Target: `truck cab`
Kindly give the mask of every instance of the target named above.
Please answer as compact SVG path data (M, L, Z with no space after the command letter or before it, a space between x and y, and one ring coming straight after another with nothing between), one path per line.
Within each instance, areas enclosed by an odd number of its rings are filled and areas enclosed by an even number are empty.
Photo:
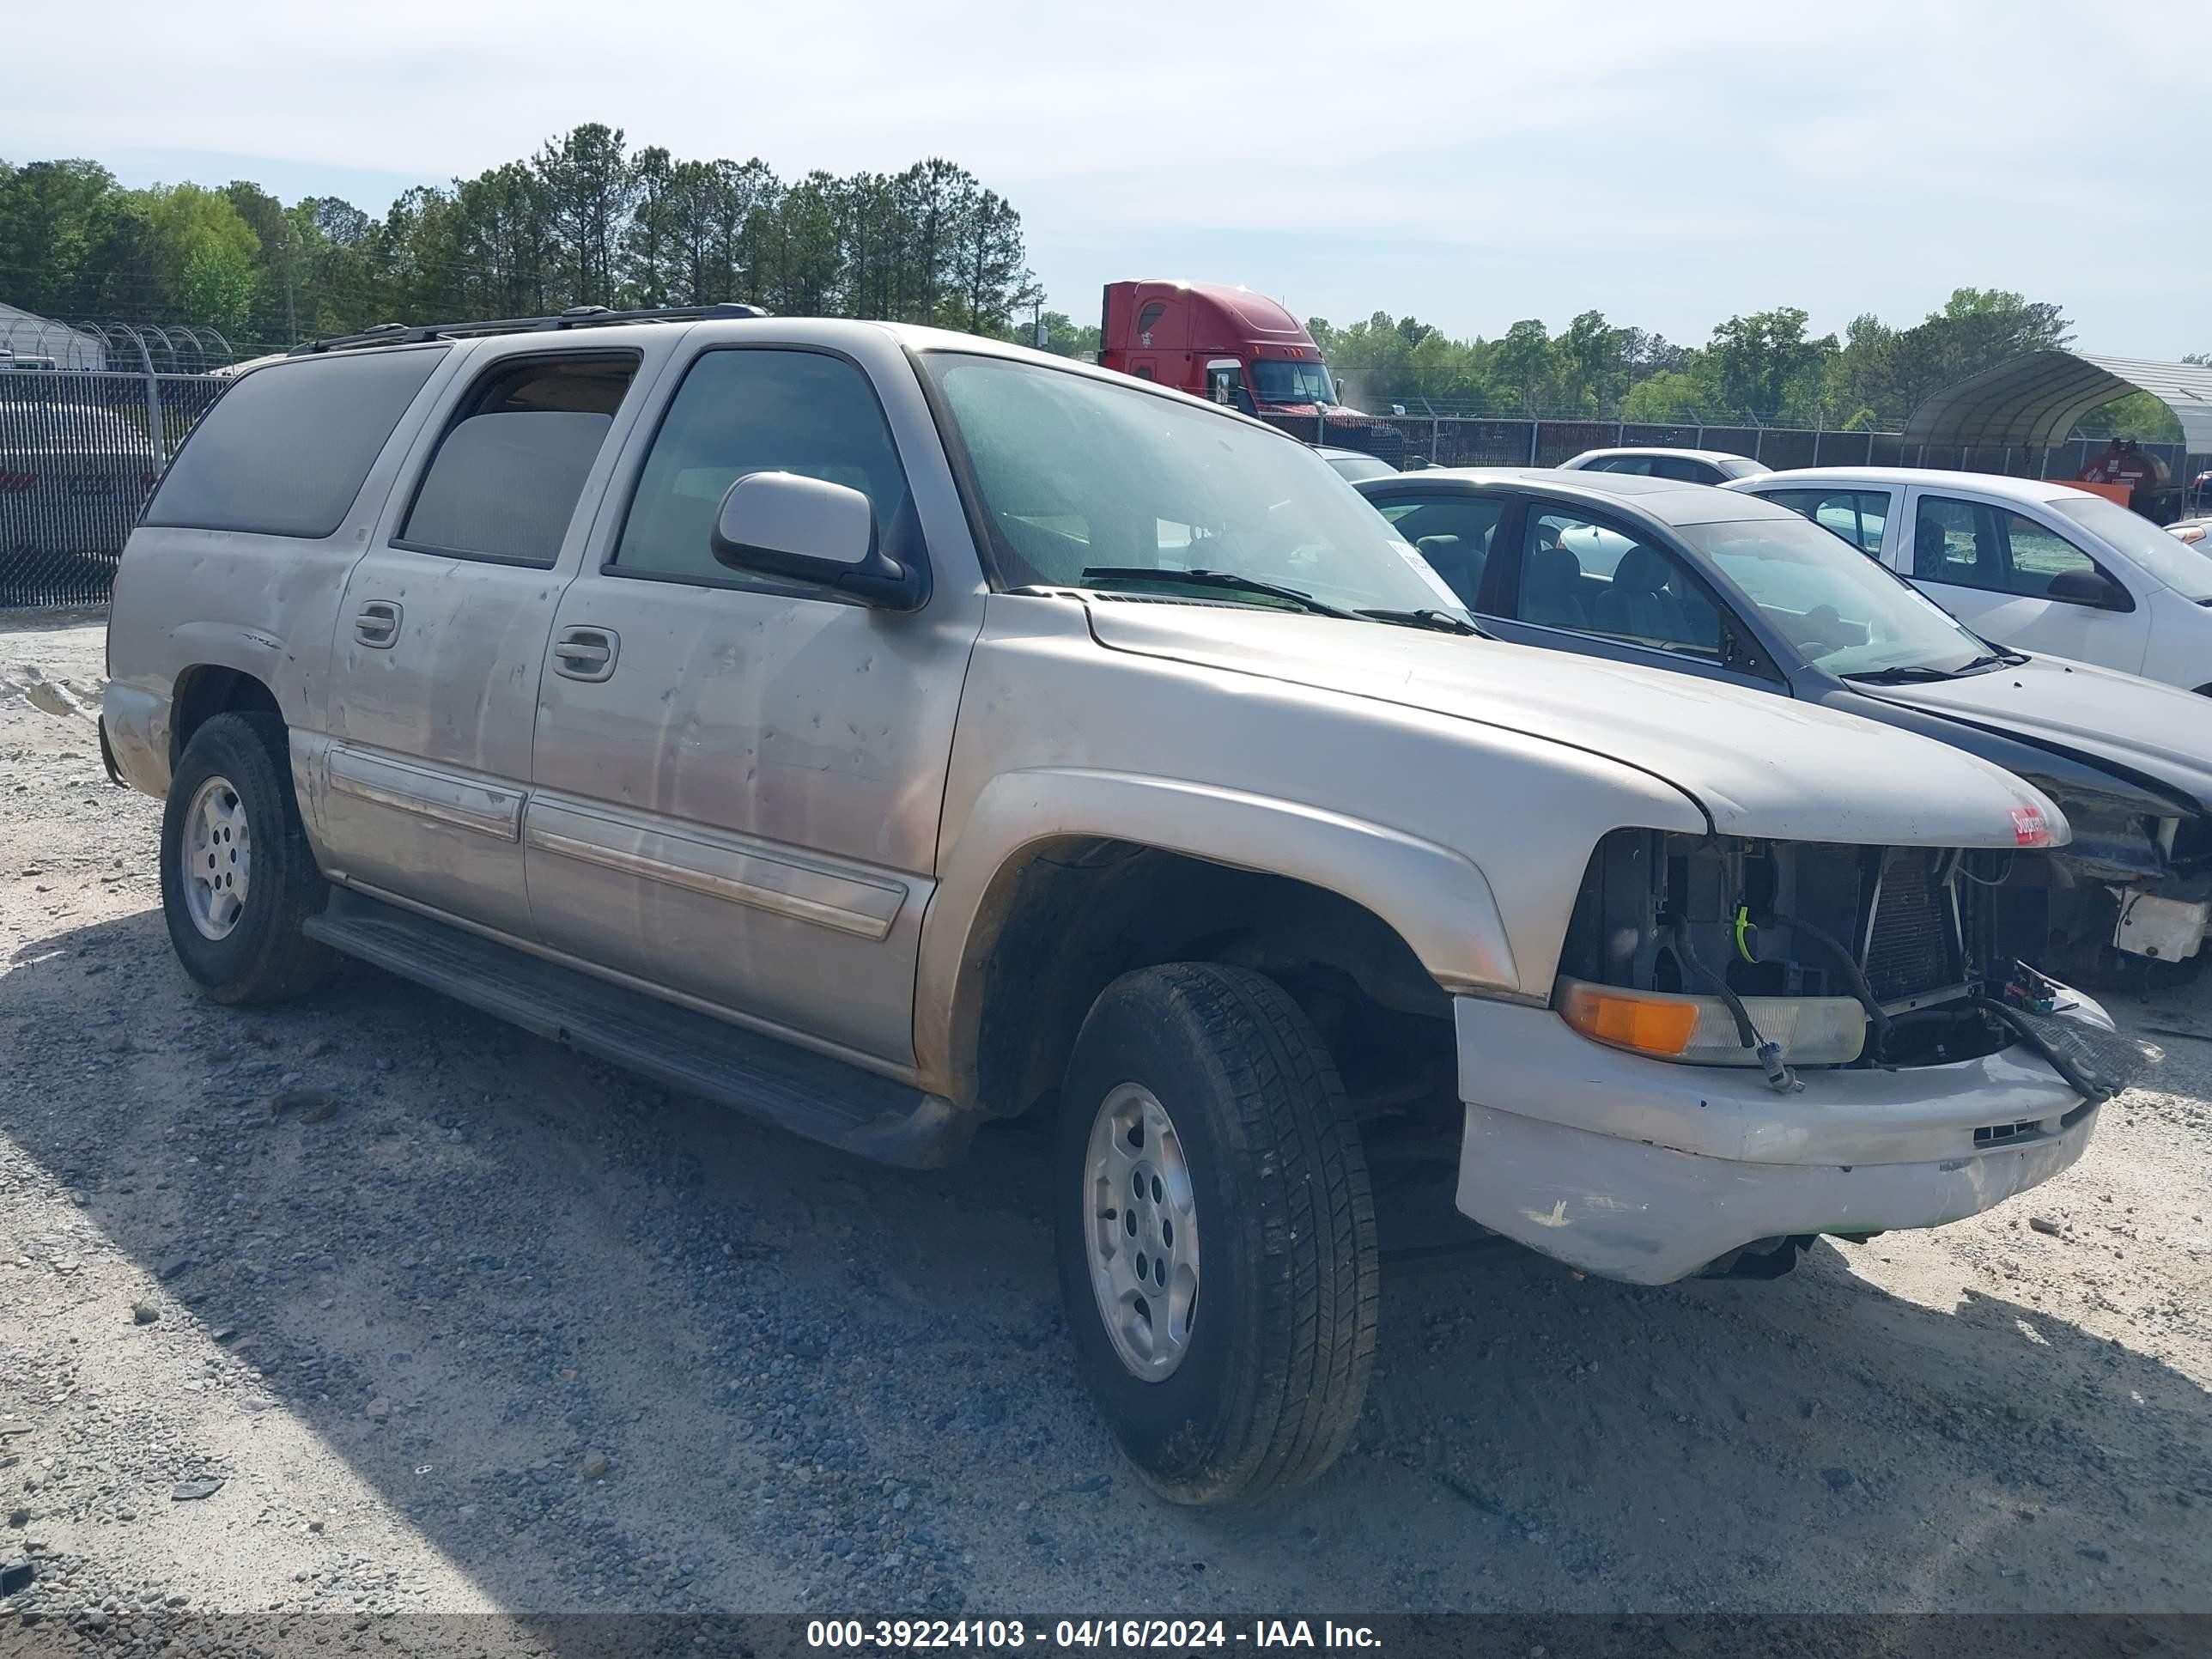
M1147 280L1109 283L1103 293L1100 364L1262 417L1312 421L1312 438L1397 460L1405 446L1398 431L1344 404L1319 347L1298 319L1277 301L1241 286Z

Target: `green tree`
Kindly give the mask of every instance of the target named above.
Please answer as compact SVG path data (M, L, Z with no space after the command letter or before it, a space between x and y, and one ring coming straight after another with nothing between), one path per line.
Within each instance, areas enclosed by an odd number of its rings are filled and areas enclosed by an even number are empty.
M251 258L222 243L204 242L194 247L185 258L179 285L179 297L185 319L191 323L209 325L229 336L245 337L256 289L256 273Z
M1557 366L1553 342L1540 319L1524 319L1513 324L1492 353L1492 366L1498 387L1510 395L1519 408L1532 412L1546 412L1547 394L1555 387Z
M1100 345L1099 328L1095 325L1077 325L1066 312L1046 310L1036 319L1018 315L1000 331L1000 337L1058 355L1086 361L1095 359ZM1040 343L1033 322L1042 322L1044 337Z
M453 255L469 274L472 310L494 317L541 314L550 308L557 253L543 181L532 167L512 161L454 186L458 217Z
M252 182L234 179L222 192L256 237L258 246L254 283L245 329L255 340L294 343L298 339L297 313L300 247L292 222L281 201Z
M332 196L284 204L248 179L212 191L191 184L125 191L94 162L0 163L0 283L11 301L65 314L137 322L212 322L246 346L352 331L374 324L540 314L574 304L657 305L752 299L788 313L883 316L1001 334L1039 305L1016 207L950 161L931 157L896 174L811 173L787 185L761 161L684 161L658 147L629 152L619 130L589 123L547 141L534 155L443 185L408 190L378 219ZM1067 349L1095 349L1095 340L1068 324Z
M1028 278L1018 213L994 192L982 189L972 196L960 228L961 327L980 333L994 333L1004 327L1016 295L1024 289Z
M1766 423L1807 418L1817 412L1824 370L1840 346L1832 334L1816 339L1807 337L1808 313L1801 308L1786 307L1728 319L1717 328L1705 354L1712 386L1724 409L1735 418L1750 417Z
M1554 343L1564 389L1573 404L1597 412L1618 408L1631 382L1632 368L1629 354L1636 331L1612 326L1601 313L1592 309L1575 317Z
M624 149L623 131L589 122L544 145L532 162L544 188L564 279L562 298L566 303L612 305L617 296L618 251L636 192L634 173Z
M668 305L685 287L684 254L687 240L681 218L684 201L679 191L677 165L665 148L652 147L639 151L629 165L633 209L622 238L623 301L628 306L653 307Z
M2032 302L2010 291L1964 288L1954 291L1943 307L1912 326L1897 330L1869 315L1855 319L1827 375L1827 394L1832 405L1873 409L1884 422L1900 426L1915 406L1942 388L2021 354L2063 348L2071 339L2062 307L2047 302Z
M1701 421L1711 398L1711 389L1699 375L1680 369L1665 369L1647 376L1629 390L1622 402L1621 418L1638 423L1663 424Z
M112 228L120 195L112 175L98 163L82 159L35 162L13 169L0 162L0 291L11 303L42 314L74 318L94 309L102 276L100 256Z
M2179 443L2184 440L2180 423L2170 408L2153 393L2137 391L2100 406L2079 421L2072 435L2093 438L2116 438L2159 443Z
M894 314L903 319L931 324L943 319L946 293L956 287L956 253L961 224L969 214L976 182L964 170L941 158L931 158L908 169L894 184L903 232L899 283L894 298Z

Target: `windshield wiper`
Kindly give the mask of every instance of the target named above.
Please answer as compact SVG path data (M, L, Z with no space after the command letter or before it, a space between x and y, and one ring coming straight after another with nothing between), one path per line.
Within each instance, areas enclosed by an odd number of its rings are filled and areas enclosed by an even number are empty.
M1146 582L1202 588L1280 599L1310 613L1340 618L1352 618L1355 613L1328 604L1301 590L1233 573L1200 568L1185 570L1139 567L1089 567L1081 572L1083 580L1101 580Z
M1393 624L1424 628L1462 636L1491 638L1482 629L1452 613L1435 608L1422 608L1408 610L1378 608L1359 608L1356 614L1362 617Z
M1917 665L1901 665L1879 670L1845 674L1841 678L1857 683L1882 684L1899 684L1947 680L1953 677L1948 672Z
M1899 665L1877 670L1844 674L1842 678L1853 682L1877 684L1906 684L1949 680L1975 669L1999 664L2003 659L1993 657L1979 657L1955 670L1944 670L1923 665Z

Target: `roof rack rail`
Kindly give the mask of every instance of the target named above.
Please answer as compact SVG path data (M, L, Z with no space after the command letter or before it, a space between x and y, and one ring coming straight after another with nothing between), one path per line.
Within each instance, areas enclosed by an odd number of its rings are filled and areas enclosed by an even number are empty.
M760 318L769 314L764 308L749 304L721 302L701 305L619 310L602 306L577 306L551 316L470 321L413 325L388 321L351 334L316 340L292 347L288 356L313 355L337 350L510 333L555 331L644 322L666 322Z

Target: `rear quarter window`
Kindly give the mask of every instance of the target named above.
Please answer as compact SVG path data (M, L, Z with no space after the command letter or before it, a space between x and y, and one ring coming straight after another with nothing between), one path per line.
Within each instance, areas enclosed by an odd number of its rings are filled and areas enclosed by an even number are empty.
M307 538L326 538L342 525L375 460L404 414L444 356L444 348L335 354L277 364L242 376L195 428L150 501L143 521L151 526L202 528Z

